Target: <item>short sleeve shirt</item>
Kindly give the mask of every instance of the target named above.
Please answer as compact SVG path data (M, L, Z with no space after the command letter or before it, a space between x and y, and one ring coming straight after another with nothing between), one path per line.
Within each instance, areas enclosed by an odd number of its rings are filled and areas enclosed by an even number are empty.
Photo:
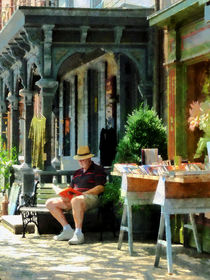
M84 173L82 168L78 170L75 172L71 182L71 187L72 187L77 190L83 192L88 191L88 190L93 188L98 185L105 185L106 181L106 174L104 168L92 162L89 168L86 172L85 171Z

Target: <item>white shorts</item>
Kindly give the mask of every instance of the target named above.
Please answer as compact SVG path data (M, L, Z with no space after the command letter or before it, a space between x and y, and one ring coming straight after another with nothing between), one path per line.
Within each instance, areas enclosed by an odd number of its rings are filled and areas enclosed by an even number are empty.
M98 195L87 194L83 195L80 195L84 197L86 208L86 210L94 208L98 206L99 202L99 200Z

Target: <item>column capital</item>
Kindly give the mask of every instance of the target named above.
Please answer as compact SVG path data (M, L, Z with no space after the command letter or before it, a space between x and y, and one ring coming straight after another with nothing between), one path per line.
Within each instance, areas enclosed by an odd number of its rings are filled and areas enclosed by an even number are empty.
M26 105L32 105L32 99L34 92L24 88L20 90L19 93L22 97L23 95Z
M19 98L10 92L7 98L7 99L11 105L14 110L18 110L18 106Z
M50 79L41 78L40 80L36 82L36 84L39 88L40 87L42 95L46 96L48 95L52 95L53 92L53 95L56 91L58 86L58 82L54 80L49 78Z

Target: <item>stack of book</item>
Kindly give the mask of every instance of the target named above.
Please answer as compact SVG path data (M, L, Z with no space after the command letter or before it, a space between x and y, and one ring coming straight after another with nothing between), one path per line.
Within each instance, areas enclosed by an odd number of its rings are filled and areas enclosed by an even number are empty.
M122 174L124 173L128 174L147 175L151 175L156 176L164 174L169 172L172 168L171 166L161 165L145 165L127 164L118 164L118 163L114 165L114 172L117 172Z
M191 173L205 170L205 165L202 163L183 163L178 166L170 165L168 161L166 162L161 164L155 165L140 165L129 163L125 163L121 164L117 163L114 166L114 172L122 174L124 173L128 174L143 175L149 175L153 176L168 175L174 174L180 171L181 172L185 171L186 172Z

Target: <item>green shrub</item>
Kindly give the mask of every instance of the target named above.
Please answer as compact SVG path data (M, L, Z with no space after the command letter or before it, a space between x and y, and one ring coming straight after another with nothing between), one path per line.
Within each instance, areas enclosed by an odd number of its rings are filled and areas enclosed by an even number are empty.
M112 203L117 204L119 200L120 194L121 177L117 176L113 176L111 180L112 181L107 182L105 188L105 190L102 197L102 201L103 205L105 203L114 202Z
M1 137L0 138L0 191L4 192L9 189L10 185L10 181L9 181L11 174L11 169L13 164L17 163L17 154L16 149L15 147L9 150L7 150L3 141Z
M140 164L141 158L141 149L146 148L158 148L159 154L164 158L166 158L167 152L166 129L157 115L155 111L147 107L145 108L141 105L139 109L135 109L128 117L125 129L125 134L123 138L119 141L117 148L117 153L113 165L116 163L135 163ZM121 206L120 192L121 184L121 177L113 176L112 180L111 182L107 182L104 193L102 197L102 203L105 203L113 201L114 205Z
M141 158L141 149L146 148L158 148L159 154L165 159L167 155L167 144L166 129L162 123L161 119L157 115L157 114L153 109L145 108L141 105L139 108L134 110L131 115L128 116L127 122L125 128L125 134L123 138L119 142L117 149L117 153L115 158L115 162L122 163L126 162L129 163L135 163L140 164Z

